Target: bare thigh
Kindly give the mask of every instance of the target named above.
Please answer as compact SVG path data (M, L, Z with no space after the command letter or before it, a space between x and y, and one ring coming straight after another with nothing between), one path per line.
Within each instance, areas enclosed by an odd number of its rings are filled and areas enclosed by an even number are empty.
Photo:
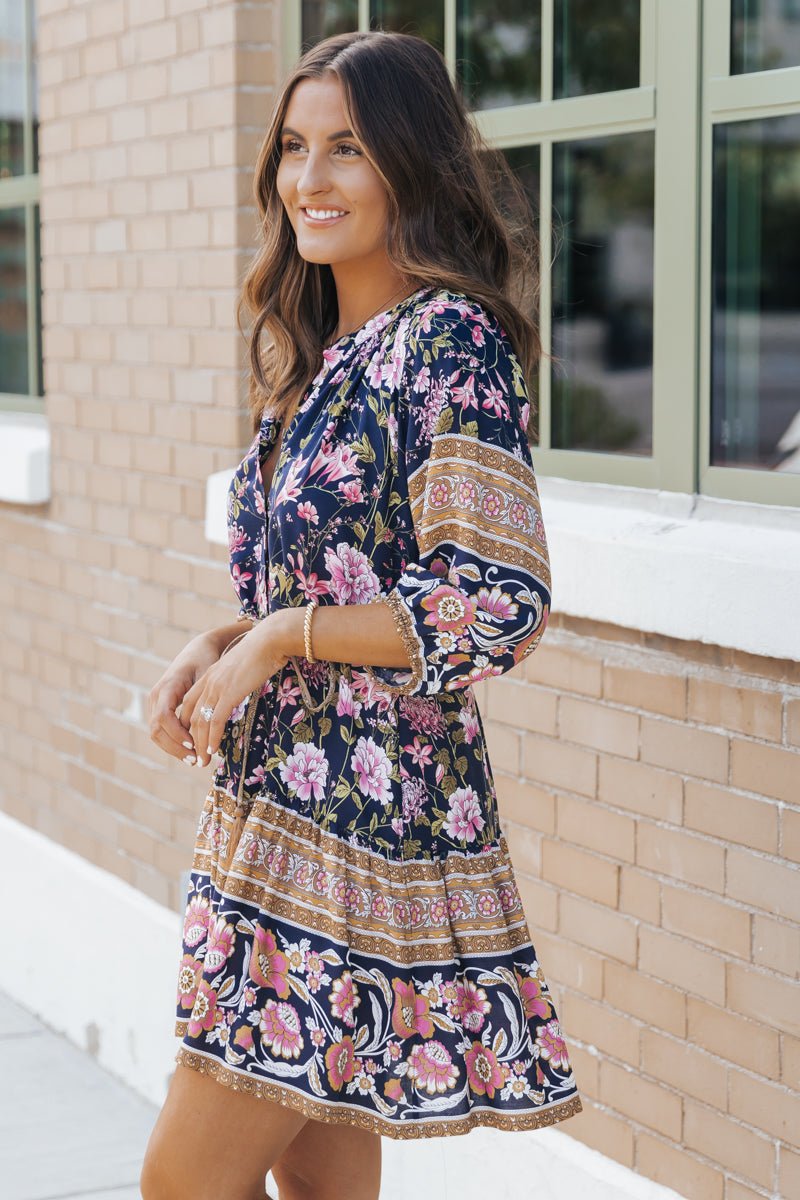
M381 1175L381 1140L380 1135L350 1126L309 1119L271 1169L279 1188L280 1200L378 1200Z
M142 1200L258 1200L264 1200L266 1174L309 1119L291 1108L233 1090L200 1073L177 1063L163 1106L148 1142L140 1179Z

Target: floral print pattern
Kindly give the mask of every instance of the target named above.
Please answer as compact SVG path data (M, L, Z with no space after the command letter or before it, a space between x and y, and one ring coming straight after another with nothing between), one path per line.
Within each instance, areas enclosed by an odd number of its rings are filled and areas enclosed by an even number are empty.
M220 761L200 815L186 911L176 1004L177 1059L234 1087L296 1107L316 1119L347 1122L394 1137L440 1136L487 1124L514 1130L552 1124L582 1110L558 1019L527 926L498 814L494 781L472 682L508 671L536 647L546 626L550 602L549 559L527 438L528 403L522 373L502 325L477 302L460 293L426 287L334 343L288 427L267 496L260 469L280 430L268 415L235 473L228 494L230 571L241 614L262 620L282 606L388 603L417 657L408 669L292 659L231 714L220 747ZM236 814L240 788L248 800L243 826ZM306 705L298 675L315 703Z

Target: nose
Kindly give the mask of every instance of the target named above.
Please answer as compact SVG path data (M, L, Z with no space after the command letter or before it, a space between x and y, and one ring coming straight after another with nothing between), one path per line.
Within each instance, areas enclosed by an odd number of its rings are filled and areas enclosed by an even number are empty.
M297 179L297 190L298 194L305 197L329 190L330 186L327 177L324 152L316 155L313 150L309 150L302 169Z

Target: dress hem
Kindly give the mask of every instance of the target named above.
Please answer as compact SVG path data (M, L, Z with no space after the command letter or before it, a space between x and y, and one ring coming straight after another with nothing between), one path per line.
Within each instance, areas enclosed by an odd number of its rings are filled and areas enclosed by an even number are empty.
M420 1118L408 1123L388 1120L367 1111L312 1099L274 1082L255 1078L225 1066L219 1060L194 1052L183 1044L177 1050L175 1062L209 1077L230 1089L275 1102L300 1112L308 1118L332 1124L345 1124L397 1140L463 1135L478 1127L491 1127L507 1131L528 1130L551 1126L584 1111L579 1094L535 1112L504 1112L488 1109L474 1108L469 1116L445 1120Z

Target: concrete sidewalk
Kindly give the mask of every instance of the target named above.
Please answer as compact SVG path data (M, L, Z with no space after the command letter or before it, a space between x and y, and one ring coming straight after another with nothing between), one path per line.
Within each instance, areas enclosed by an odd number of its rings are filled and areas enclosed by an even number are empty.
M0 1172L0 1195L7 1200L140 1200L138 1181L144 1150L158 1110L98 1066L91 1057L37 1020L4 994L0 993Z

